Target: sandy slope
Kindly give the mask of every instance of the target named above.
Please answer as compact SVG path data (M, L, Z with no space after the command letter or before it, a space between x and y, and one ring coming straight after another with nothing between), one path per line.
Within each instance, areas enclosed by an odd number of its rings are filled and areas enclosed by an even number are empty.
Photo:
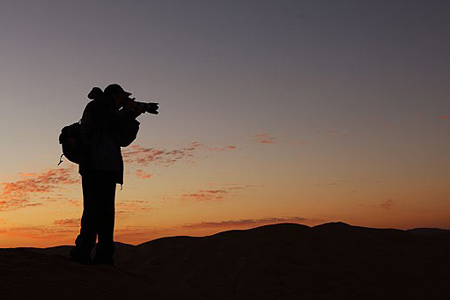
M448 299L450 295L450 231L427 229L409 231L373 229L353 226L342 223L331 223L314 227L292 224L276 224L243 231L230 231L203 238L177 237L159 239L136 246L117 243L116 266L84 266L68 261L67 254L70 247L65 246L45 249L0 249L0 295L6 295L5 299L214 299L416 299Z

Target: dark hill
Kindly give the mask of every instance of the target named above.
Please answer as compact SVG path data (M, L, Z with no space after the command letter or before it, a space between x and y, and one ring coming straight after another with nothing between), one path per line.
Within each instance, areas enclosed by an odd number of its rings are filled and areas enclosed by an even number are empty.
M175 299L275 299L279 300L296 299L446 299L450 296L450 236L447 230L422 229L406 231L391 229L376 229L352 226L344 223L331 223L312 227L296 224L279 224L264 226L248 230L233 230L206 237L172 237L158 239L136 246L117 243L116 266L82 266L67 260L68 246L43 249L0 249L0 294L9 296L3 299L73 299L86 297L92 299Z

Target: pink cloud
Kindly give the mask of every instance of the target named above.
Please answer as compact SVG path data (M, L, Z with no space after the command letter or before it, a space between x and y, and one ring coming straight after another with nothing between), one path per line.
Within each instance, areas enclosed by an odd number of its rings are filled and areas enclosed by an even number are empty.
M63 227L61 226L30 226L28 227L12 227L5 229L0 229L0 234L9 237L16 237L23 238L27 240L39 241L46 242L54 243L58 240L62 239L67 240L72 240L75 235L76 229L68 226Z
M180 196L183 201L207 202L208 201L219 201L223 200L229 196L233 196L237 195L237 192L246 189L256 187L251 185L247 185L229 184L230 185L225 185L221 188L211 189L200 189L192 193L186 193ZM213 185L215 184L210 184Z
M277 143L276 142L275 138L271 136L267 133L262 133L260 134L255 134L254 137L258 143L270 145L273 144Z
M162 166L170 166L180 160L188 158L192 158L196 149L200 147L200 143L196 142L192 142L187 146L179 149L169 150L165 149L145 148L138 145L133 145L123 151L124 161L128 163L135 163L139 165L147 166L151 164Z
M69 219L64 219L56 220L52 223L55 225L59 227L79 227L80 225L81 219L79 218L73 218Z
M386 210L390 210L394 205L394 201L391 199L389 199L378 205L378 207L379 207Z
M150 179L152 176L152 174L148 173L144 172L146 171L141 170L137 170L135 174L136 174L136 176L142 179Z
M210 201L219 201L224 199L224 198L228 193L228 191L224 190L198 190L198 193L184 194L182 196L184 200L190 200L199 202Z
M62 194L57 194L55 195L53 194L49 195L45 195L40 197L35 197L35 199L37 198L41 200L42 201L46 201L44 202L49 203L64 202L69 201L69 198L66 197Z
M83 205L83 203L81 199L72 199L68 200L69 205L75 207L79 207Z
M148 201L138 200L128 200L123 202L118 202L116 206L116 213L122 217L130 215L136 212L151 210L150 204Z
M208 151L222 152L227 151L236 150L237 148L236 146L232 145L230 145L222 147L211 147L203 145L203 148Z
M177 149L165 149L147 148L137 145L133 145L123 151L124 162L145 166L154 165L162 167L167 167L172 165L179 161L193 158L196 151L201 150L215 152L231 151L237 149L237 147L233 145L229 145L222 147L213 147L202 144L198 142L191 142L187 146Z
M41 204L37 203L29 203L29 195L34 193L43 194L54 192L59 189L63 185L77 184L81 181L76 173L75 174L73 167L68 169L51 169L42 173L20 173L19 175L20 179L13 182L0 182L3 189L2 193L0 195L0 211L5 210L13 210L29 206L37 206Z

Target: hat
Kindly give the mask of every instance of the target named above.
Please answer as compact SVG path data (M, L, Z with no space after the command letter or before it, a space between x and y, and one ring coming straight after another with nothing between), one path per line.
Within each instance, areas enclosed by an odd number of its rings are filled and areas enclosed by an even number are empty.
M117 93L123 93L127 95L128 96L132 94L133 93L131 93L124 91L122 87L118 84L111 84L107 86L104 91L104 94L109 96L110 95Z

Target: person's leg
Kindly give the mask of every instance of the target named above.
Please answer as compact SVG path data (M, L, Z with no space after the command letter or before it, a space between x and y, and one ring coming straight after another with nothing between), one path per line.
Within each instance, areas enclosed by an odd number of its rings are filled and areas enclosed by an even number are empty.
M115 195L116 185L114 173L106 173L99 179L101 183L97 184L99 188L96 192L99 200L96 204L96 214L98 222L98 243L95 256L93 261L100 263L106 263L113 264L113 255L115 251L114 239L113 238L114 232L115 210Z
M95 206L96 200L95 189L96 183L95 176L92 174L82 176L83 202L83 214L81 220L81 226L80 233L75 242L76 246L72 250L70 254L71 258L76 261L87 263L90 261L90 255L92 250L95 245L97 229L97 222L95 214Z

